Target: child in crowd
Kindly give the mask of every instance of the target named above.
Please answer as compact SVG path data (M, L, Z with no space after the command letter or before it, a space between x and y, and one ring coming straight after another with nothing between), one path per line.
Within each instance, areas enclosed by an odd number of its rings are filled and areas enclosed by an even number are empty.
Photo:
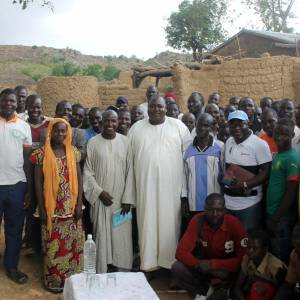
M166 114L168 117L172 117L173 118L178 119L179 115L180 115L180 111L178 105L174 102L169 102L167 105L167 110Z
M247 254L242 258L241 269L234 289L235 299L240 300L248 299L249 300L272 300L276 292L277 287L282 283L283 283L286 272L286 267L283 262L268 252L268 248L269 240L267 232L260 230L249 233L248 248Z
M293 230L292 236L292 240L294 248L290 256L290 261L287 272L287 275L285 279L285 282L278 291L274 299L275 300L293 300L300 299L300 221L298 221Z
M299 154L291 147L294 134L294 122L288 118L279 119L274 131L274 137L278 150L278 152L274 158L272 163L272 167L267 192L267 228L272 238L271 245L272 253L274 254L286 263L288 262L289 256L292 249L291 238L292 229L297 219L297 205L296 201L299 182L299 167L300 163Z

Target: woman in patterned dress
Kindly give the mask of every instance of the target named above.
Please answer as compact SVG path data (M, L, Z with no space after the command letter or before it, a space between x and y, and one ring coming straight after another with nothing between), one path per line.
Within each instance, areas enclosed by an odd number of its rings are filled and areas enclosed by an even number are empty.
M66 120L60 118L56 118L50 122L45 146L35 151L32 155L32 161L35 165L35 179L36 195L38 200L41 223L42 223L42 243L44 259L44 284L46 288L53 292L62 292L65 279L75 273L82 272L82 260L84 238L81 221L82 211L82 181L79 163L80 159L80 152L71 144L72 136L72 130L69 124Z

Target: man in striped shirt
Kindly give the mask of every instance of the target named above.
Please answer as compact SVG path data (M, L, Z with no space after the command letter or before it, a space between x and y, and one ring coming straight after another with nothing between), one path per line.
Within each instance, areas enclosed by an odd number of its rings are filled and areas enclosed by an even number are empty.
M214 139L211 133L213 128L214 119L209 113L203 113L198 118L196 126L196 136L193 141L186 150L183 155L184 163L184 181L181 194L183 222L182 230L184 230L192 216L199 212L204 211L205 201L206 197L212 193L220 193L221 190L219 182L222 177L222 168L223 144L217 140Z

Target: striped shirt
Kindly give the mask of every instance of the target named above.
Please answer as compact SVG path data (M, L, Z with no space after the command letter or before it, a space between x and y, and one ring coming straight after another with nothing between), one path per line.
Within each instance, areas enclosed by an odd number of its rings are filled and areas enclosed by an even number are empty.
M184 165L184 177L181 197L188 197L190 211L204 211L205 198L212 193L220 193L221 189L220 182L222 178L223 162L223 143L219 143L218 141L211 138L208 146L201 151L196 144L196 137L193 143L187 148L183 155Z

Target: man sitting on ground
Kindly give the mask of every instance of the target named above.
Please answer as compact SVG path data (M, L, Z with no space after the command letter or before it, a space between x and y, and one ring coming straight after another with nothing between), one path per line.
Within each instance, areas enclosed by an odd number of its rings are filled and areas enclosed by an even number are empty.
M213 193L206 198L205 211L194 216L187 229L177 248L176 255L177 260L172 267L172 274L177 281L179 285L187 290L191 297L195 297L197 294L206 295L210 285L214 287L214 294L223 295L226 299L227 290L232 283L233 278L233 274L239 270L241 260L246 251L247 241L245 230L239 220L231 215L225 214L225 202L224 198L221 194ZM211 294L210 299L213 299Z

